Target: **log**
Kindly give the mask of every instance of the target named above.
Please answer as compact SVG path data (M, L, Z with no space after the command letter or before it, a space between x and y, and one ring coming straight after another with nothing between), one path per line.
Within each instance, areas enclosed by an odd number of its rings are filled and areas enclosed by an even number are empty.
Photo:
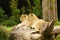
M51 34L52 29L53 30L54 21L52 20L51 22L46 25L46 30L45 28L44 32L42 32L41 40L54 40L53 35L54 34Z
M26 29L20 28L16 30L12 32L11 31L10 40L34 40L32 39L37 40L38 40L38 37L39 39L41 35L38 33L35 34L31 33L36 31L31 29L30 29Z
M55 36L54 37L55 39L57 35L60 34L60 26L55 26L51 33Z
M60 33L60 32L55 31L58 30L58 26L57 28L52 26L54 25L53 19L51 22L46 24L45 27L41 28L41 30L40 31L36 31L33 29L28 28L26 29L21 28L21 27L17 29L15 29L15 26L13 31L11 31L10 36L10 40L54 40L53 35L57 33ZM60 29L59 28L59 30L60 30Z
M55 26L52 32L52 34L60 34L60 26Z

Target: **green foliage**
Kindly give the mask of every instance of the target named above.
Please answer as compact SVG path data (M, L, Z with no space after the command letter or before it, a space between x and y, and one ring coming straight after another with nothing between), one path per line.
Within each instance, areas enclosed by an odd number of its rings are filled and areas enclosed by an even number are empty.
M16 25L20 22L18 15L17 17L13 16L12 15L9 19L2 22L2 25L9 27Z
M33 12L34 13L40 18L42 18L42 5L41 0L33 0L35 5L36 6L32 6L30 0L27 0L28 4L28 7L31 8L27 10L30 12Z
M33 12L40 18L42 18L42 11L38 9L35 7L33 7Z
M4 11L0 6L0 17L1 19L4 15Z
M9 20L14 20L12 21L20 22L19 18L21 17L18 15L14 16L11 16Z
M7 21L7 15L3 14L5 13L3 9L2 8L1 6L0 9L0 23L1 25L4 21L5 22L6 19Z
M20 19L20 13L23 12L21 13L26 13L26 14L33 11L39 18L42 18L42 12L41 5L41 1L39 0L34 0L34 2L35 6L33 6L31 5L31 1L29 0L27 0L28 4L25 8L23 5L21 9L18 9L18 0L10 0L10 8L12 13L10 14L13 14L9 17L6 15L4 15L4 11L0 8L0 23L3 25L8 27L11 26L18 25L16 24L20 23L19 17ZM26 1L25 0L25 2L26 2ZM29 8L26 8L27 7Z
M30 0L27 0L28 6L29 7L28 11L30 12L34 11L32 9L32 6Z
M34 0L35 7L34 5L32 8L34 13L40 18L42 18L42 7L41 0Z
M36 8L40 9L41 5L40 6L41 0L34 0L34 5L35 3Z
M60 25L60 21L56 21L58 22L55 22L54 26L55 24L55 26Z
M21 8L22 14L25 13L26 10L25 9L27 8L23 7Z
M2 7L0 7L0 24L3 20L4 16L4 9L3 11Z
M18 6L18 0L11 0L10 5L11 10L12 14L12 16L10 16L8 20L6 18L6 20L2 22L2 25L9 27L9 26L13 26L19 23L20 22L19 19L20 15L20 11L17 6Z
M17 25L15 24L17 23L12 20L7 20L1 24L8 27L10 26Z
M20 15L20 13L19 15L20 11L17 6L18 6L18 0L11 0L10 5L11 3L10 8L11 6L12 16L16 17Z
M11 6L12 15L19 15L20 10L19 10L17 6L18 6L18 0L11 0L10 5L11 3L10 8Z
M56 38L56 40L60 40L60 34L58 34Z
M10 28L10 29L4 26L0 26L0 40L9 40L9 34L12 28ZM9 29L9 30L8 31L8 29Z

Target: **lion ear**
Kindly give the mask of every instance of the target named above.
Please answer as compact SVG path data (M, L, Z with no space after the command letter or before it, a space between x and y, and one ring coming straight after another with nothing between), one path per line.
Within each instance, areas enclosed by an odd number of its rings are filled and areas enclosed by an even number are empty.
M30 13L29 16L33 16L33 13Z

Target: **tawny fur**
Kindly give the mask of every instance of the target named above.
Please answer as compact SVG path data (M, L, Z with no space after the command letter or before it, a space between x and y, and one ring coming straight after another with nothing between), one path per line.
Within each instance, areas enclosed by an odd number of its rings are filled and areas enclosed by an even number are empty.
M16 28L23 27L27 27L28 25L28 19L27 21L28 16L26 14L22 14L20 18L21 23L19 24L18 24Z
M47 22L41 19L37 20L30 26L35 30L38 31L43 27L45 27L45 24L49 22Z
M40 19L34 14L32 13L29 14L29 19L31 23L30 26L31 24L31 28L37 31L38 31L43 27L44 27L46 23L49 23L45 21L46 20Z
M38 18L35 14L31 13L29 14L27 20L28 18L28 26L31 27L31 26L34 22L34 21L38 20Z
M28 20L33 21L33 22L39 19L34 13L31 13L27 16L29 17Z
M35 19L36 21L38 19L35 15L30 13L28 16L26 14L22 14L20 18L20 21L23 22L19 24L18 23L17 28L22 27L29 27L30 28Z
M22 27L27 28L28 27L29 29L30 27L35 29L34 30L38 31L39 30L43 27L45 26L46 21L43 20L38 18L35 14L31 13L27 16L26 14L22 14L22 17L21 15L20 20L23 22L19 24L18 23L17 28L20 27Z
M26 21L28 16L26 14L22 14L20 18L20 20L21 22Z

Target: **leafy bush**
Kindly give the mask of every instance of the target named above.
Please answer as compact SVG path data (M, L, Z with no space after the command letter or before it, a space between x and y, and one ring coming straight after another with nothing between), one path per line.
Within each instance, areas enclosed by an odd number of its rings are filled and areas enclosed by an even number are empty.
M0 7L0 18L4 16L4 9L3 11L2 7Z
M41 5L39 4L41 4L40 0L33 0L35 5L36 6L32 6L31 3L31 1L29 0L27 0L28 3L26 7L24 6L22 6L19 10L18 7L18 0L10 0L10 4L11 16L9 18L8 15L4 14L4 9L3 11L1 7L0 10L0 15L1 19L0 17L0 23L5 26L9 26L7 27L13 26L19 23L20 23L19 16L20 18L21 13L26 13L27 14L31 11L32 11L40 18L42 18L42 14ZM7 16L7 20L6 18ZM22 0L22 2L23 2L23 1ZM30 2L29 3L29 1L30 1ZM30 7L32 8L29 8ZM8 14L9 14L9 13L8 12Z
M8 27L11 26L12 26L16 24L14 21L10 20L6 20L6 21L1 24Z
M23 7L21 8L22 14L25 13L26 9L25 11L25 7Z
M42 7L41 0L34 0L34 2L35 6L32 6L33 12L40 18L42 18Z
M56 38L56 40L60 40L60 34L58 34Z
M11 0L10 4L12 4L10 6L12 14L13 15L19 15L20 11L17 6L18 6L18 0Z
M20 22L19 19L20 14L19 16L20 13L20 10L17 8L18 4L18 0L11 0L10 2L10 6L12 14L8 19L4 20L1 24L5 26L10 27L15 25L19 23Z
M3 20L4 16L4 9L3 11L2 7L0 7L0 24Z
M0 22L2 23L1 24L5 26L10 27L15 25L19 23L20 21L19 20L20 14L20 10L17 8L18 4L18 0L11 0L10 3L11 5L10 6L12 14L9 18L8 16L8 19L5 18L0 20L4 20ZM3 16L0 17L2 17L5 15L1 13ZM5 20L3 19L7 19Z
M60 21L56 21L58 22L55 22L54 26L55 24L55 26L60 25Z
M16 25L21 22L20 21L17 17L14 21L14 18L10 18L12 19L4 20L5 21L1 22L1 25L9 27Z
M42 18L42 11L39 9L35 7L33 7L33 11L36 15L37 16L40 18Z
M9 34L12 28L8 28L4 26L0 26L0 40L9 40ZM8 29L9 29L9 30L8 31Z

